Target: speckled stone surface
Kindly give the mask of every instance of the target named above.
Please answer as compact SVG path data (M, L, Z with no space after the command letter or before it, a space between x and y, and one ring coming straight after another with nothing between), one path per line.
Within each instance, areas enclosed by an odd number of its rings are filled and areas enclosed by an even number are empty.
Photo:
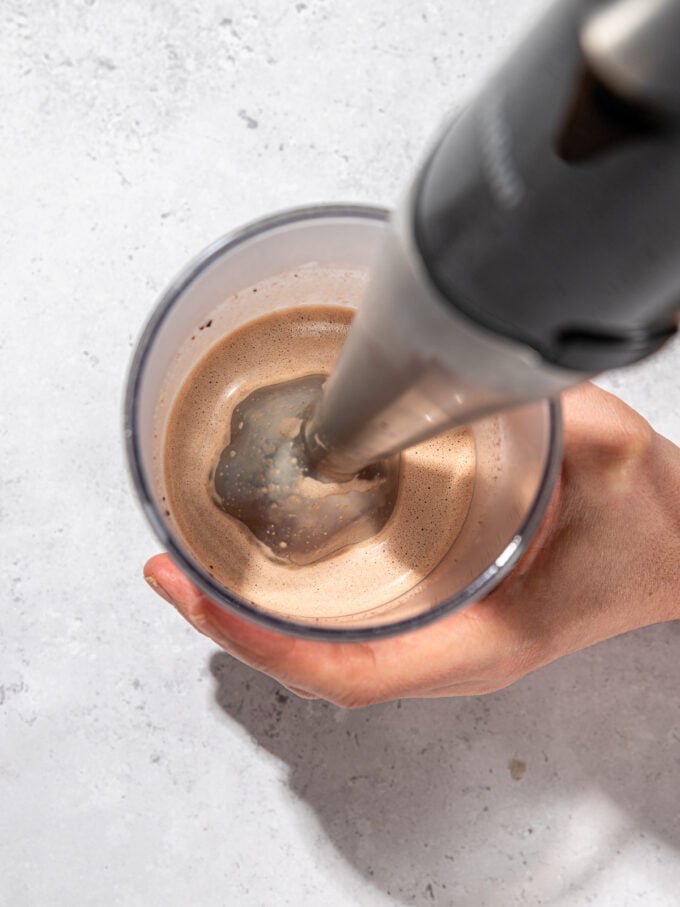
M680 902L680 626L668 625L636 633L561 661L505 691L485 698L386 705L355 713L297 700L230 659L189 629L140 580L141 563L157 547L131 494L120 442L121 391L133 343L159 291L188 257L222 232L269 211L310 201L347 199L392 204L444 110L455 105L540 6L539 0L430 2L382 0L201 0L4 0L0 5L0 244L0 370L2 608L0 621L0 904L15 907L97 907L443 905L490 907L514 905L676 907ZM655 361L606 381L679 442L677 343Z

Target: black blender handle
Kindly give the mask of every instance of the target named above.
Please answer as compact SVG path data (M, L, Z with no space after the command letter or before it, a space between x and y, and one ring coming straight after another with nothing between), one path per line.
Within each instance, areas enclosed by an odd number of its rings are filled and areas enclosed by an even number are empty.
M416 245L428 276L451 305L484 328L534 347L548 363L586 372L597 372L634 362L654 352L676 331L680 305L680 53L680 0L617 0L611 3L560 0L476 99L448 128L420 172L414 191L413 226Z

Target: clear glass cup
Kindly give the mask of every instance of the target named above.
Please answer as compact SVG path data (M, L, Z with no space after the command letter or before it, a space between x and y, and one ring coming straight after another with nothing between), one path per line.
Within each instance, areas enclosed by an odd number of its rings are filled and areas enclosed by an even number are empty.
M526 548L543 515L555 483L562 455L561 413L558 401L540 401L472 424L476 458L474 488L466 520L447 554L414 588L376 610L358 614L347 600L347 614L327 621L318 617L290 619L242 599L235 590L222 586L194 556L167 515L164 501L163 440L173 400L192 368L217 340L248 322L274 311L270 302L265 309L256 294L239 292L265 279L309 265L370 271L389 216L385 209L351 205L326 205L289 211L256 222L215 242L186 267L163 294L139 341L130 369L125 406L125 434L129 463L136 490L152 529L182 571L216 603L248 619L289 634L338 641L363 640L405 632L429 623L485 596L508 574ZM219 332L200 329L209 321L219 325ZM279 308L290 306L282 297Z

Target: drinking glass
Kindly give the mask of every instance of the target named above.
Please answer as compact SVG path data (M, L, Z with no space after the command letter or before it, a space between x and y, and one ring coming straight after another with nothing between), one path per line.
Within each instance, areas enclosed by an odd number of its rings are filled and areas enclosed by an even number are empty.
M304 619L269 610L241 597L237 589L224 587L197 558L166 509L163 464L164 438L174 399L195 365L219 339L255 319L291 306L284 293L276 304L245 290L264 280L304 267L339 268L370 272L386 228L389 212L382 208L354 205L325 205L292 210L257 221L222 238L200 253L175 279L161 297L140 338L130 367L125 404L125 436L129 463L137 495L156 536L183 572L212 600L240 616L285 633L337 641L363 640L406 632L443 617L488 594L517 563L539 525L554 486L562 455L561 413L558 401L541 401L510 410L470 425L476 453L474 485L467 516L451 547L438 564L409 591L368 611L357 609L349 598L344 615L327 618L316 614ZM311 298L307 303L337 305L339 301Z

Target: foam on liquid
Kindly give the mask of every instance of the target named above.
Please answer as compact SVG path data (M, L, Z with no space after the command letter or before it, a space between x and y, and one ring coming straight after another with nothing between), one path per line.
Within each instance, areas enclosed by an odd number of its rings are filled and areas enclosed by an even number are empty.
M217 506L243 523L274 557L299 565L313 563L349 545L364 541L382 530L393 511L398 491L398 457L369 466L357 475L339 480L315 469L306 444L304 427L321 397L326 376L312 375L258 389L239 402L231 416L230 436L209 479L211 493Z
M179 392L169 419L164 448L164 468L170 517L174 520L187 548L223 586L263 609L294 618L333 618L377 609L410 590L438 564L453 544L467 513L474 483L474 443L468 430L450 431L401 454L398 496L391 516L380 533L313 563L300 566L275 559L241 522L216 505L211 488L213 471L230 439L232 416L237 405L257 389L311 375L329 374L348 331L353 313L347 308L325 304L282 309L248 324L219 341L196 366ZM365 284L365 274L316 269L299 273L295 281L313 281L316 299L324 303L336 299L360 301ZM258 291L280 297L286 293L286 281L278 280L258 285Z

